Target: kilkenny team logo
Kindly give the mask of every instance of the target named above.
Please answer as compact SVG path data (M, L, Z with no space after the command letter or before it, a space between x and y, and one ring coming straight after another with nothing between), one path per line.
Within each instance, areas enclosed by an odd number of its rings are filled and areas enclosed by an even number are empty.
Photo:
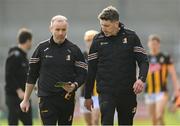
M70 55L67 55L66 58L67 61L70 61L71 59Z

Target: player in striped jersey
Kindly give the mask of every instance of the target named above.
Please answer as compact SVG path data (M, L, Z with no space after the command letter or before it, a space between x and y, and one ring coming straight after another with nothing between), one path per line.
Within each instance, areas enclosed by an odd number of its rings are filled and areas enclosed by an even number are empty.
M147 80L145 92L145 101L148 106L150 115L152 119L153 125L164 125L163 114L164 116L164 110L168 99L167 92L167 80L168 74L170 74L173 82L174 92L176 96L179 95L179 90L178 92L179 87L177 77L175 68L172 60L170 56L168 55L163 54L165 53L160 52L160 40L159 36L155 35L150 35L149 38L148 43L149 51L149 63L150 61L148 76L147 75Z

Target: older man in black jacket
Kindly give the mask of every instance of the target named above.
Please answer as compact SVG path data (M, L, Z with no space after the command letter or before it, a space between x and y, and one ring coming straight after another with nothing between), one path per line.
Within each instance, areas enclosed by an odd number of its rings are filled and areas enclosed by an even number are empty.
M30 62L29 75L28 75L24 99L20 105L23 112L27 112L29 107L29 98L35 83L38 78L38 95L40 99L39 105L41 118L44 125L56 125L57 122L59 126L60 125L70 125L72 124L74 108L75 101L74 100L75 90L83 84L85 79L87 70L87 66L85 62L83 54L77 46L69 41L66 37L67 29L68 25L67 18L61 15L58 15L52 18L50 26L50 30L52 34L51 38L39 44L32 56Z

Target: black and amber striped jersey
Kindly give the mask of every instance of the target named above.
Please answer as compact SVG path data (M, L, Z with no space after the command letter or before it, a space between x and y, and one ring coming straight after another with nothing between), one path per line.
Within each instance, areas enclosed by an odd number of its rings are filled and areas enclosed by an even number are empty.
M168 69L168 65L171 65L172 64L172 60L171 57L162 53L159 53L159 54L155 56L149 55L149 69L146 83L146 87L145 92L150 94L153 93L159 93L157 92L167 91L167 86L165 85L167 85Z

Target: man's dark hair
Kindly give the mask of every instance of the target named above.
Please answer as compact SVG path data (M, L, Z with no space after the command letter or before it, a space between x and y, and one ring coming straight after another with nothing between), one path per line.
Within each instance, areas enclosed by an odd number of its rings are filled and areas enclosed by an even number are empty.
M149 36L148 40L150 41L154 41L154 40L158 42L159 44L160 42L161 41L159 36L155 34L153 34Z
M106 7L108 8L103 9L101 13L98 15L98 19L103 20L117 21L119 21L119 15L118 11L115 7L111 6Z
M32 34L28 29L24 28L23 28L19 30L18 35L18 43L23 44L27 42L27 40L32 40Z

